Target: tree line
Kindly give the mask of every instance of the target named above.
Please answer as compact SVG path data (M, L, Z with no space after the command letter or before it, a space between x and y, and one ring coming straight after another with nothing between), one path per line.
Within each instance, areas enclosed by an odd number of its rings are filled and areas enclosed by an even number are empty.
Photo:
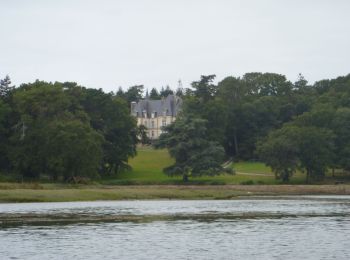
M70 82L61 83L57 82L53 83L41 81L21 85L17 88L12 87L10 78L6 77L0 83L0 171L11 175L15 175L25 179L48 178L52 180L74 181L83 177L94 178L100 176L113 175L128 167L128 158L136 154L136 145L137 141L135 120L130 115L127 102L111 93L105 93L100 89L89 89Z
M185 89L179 88L173 91L169 86L158 91L155 87L145 93L143 85L130 86L125 92L121 87L116 93L105 93L100 89L89 89L71 82L55 83L40 81L13 87L8 77L0 81L0 171L4 173L14 173L24 178L35 178L46 177L56 180L69 180L79 177L91 177L111 175L128 168L128 158L136 154L136 143L145 131L137 127L135 119L130 116L130 102L140 100L146 96L152 99L160 99L170 94L181 95L184 101L181 114L174 124L167 126L156 146L168 148L176 163L165 170L168 175L182 174L186 180L189 176L214 175L226 171L221 164L226 160L261 160L271 167L277 178L287 182L298 169L304 171L308 181L322 179L327 170L338 169L350 171L350 75L333 79L318 81L310 85L301 74L296 82L289 81L284 75L273 73L247 73L240 77L227 77L215 84L215 75L205 75Z
M224 171L217 165L230 158L237 160L261 160L271 167L275 174L276 178L286 182L298 170L305 172L307 182L314 180L322 180L327 170L341 169L347 173L350 169L350 75L330 80L322 80L310 85L301 74L296 82L291 82L283 75L272 73L248 73L240 77L227 77L215 84L215 75L201 76L200 80L193 82L190 87L183 92L185 102L182 115L172 126L168 126L165 133L160 139L157 146L166 147L172 152L176 162L171 168L164 170L171 175L175 172L181 175L188 175L188 168L197 169L198 161L213 162L203 171L195 171L195 175L206 174L206 172L218 174ZM195 143L186 138L192 132L183 125L190 126L189 119L202 121L200 132L205 134ZM200 154L207 154L212 151L211 159L217 158L216 163ZM219 146L223 148L224 153L220 152ZM207 143L215 144L215 149Z

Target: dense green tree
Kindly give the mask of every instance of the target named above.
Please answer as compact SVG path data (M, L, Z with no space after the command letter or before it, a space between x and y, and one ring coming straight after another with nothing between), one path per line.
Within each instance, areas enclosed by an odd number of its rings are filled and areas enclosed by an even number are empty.
M298 133L297 141L299 152L300 168L306 170L307 182L313 179L316 180L322 180L324 177L328 167L332 164L334 157L334 136L333 132L327 129L314 127L302 127Z
M0 100L0 171L4 170L8 170L10 165L9 164L8 152L9 146L9 132L10 134L9 128L8 121L9 123L11 112L11 107L1 99Z
M144 86L142 85L134 85L136 86L129 87L127 91L124 94L125 99L128 103L129 104L134 101L136 102L142 99L143 89L144 91Z
M208 140L207 135L206 121L201 119L189 117L184 117L176 120L173 124L169 125L164 128L165 133L163 133L155 144L155 148L168 148L170 154L175 160L175 164L164 169L164 172L170 176L178 175L182 176L183 180L187 181L189 177L196 177L204 175L208 175L211 176L220 174L224 172L222 165L224 158L224 148L217 143Z
M272 171L275 173L276 179L280 179L284 182L288 182L290 178L296 171L298 167L299 163L298 152L299 154L299 148L296 142L297 133L299 129L294 126L286 126L281 129L271 132L268 137L263 140L259 142L257 151L260 157L267 165L271 167Z
M296 82L294 82L294 88L295 88L300 91L308 91L306 90L312 86L310 86L308 85L308 81L305 78L301 73L299 73L298 78Z
M160 97L167 97L168 95L172 95L174 94L173 90L171 90L169 86L166 86L165 90L164 87L162 87L160 93L159 92Z
M83 88L81 93L80 102L84 110L90 118L90 123L93 128L104 137L103 148L103 165L102 172L107 174L116 173L122 169L127 168L128 158L134 156L136 153L136 145L137 141L136 134L136 124L135 119L131 117L129 111L127 103L123 99L116 97L115 99L111 94L107 94L100 90Z
M9 76L7 74L6 77L4 79L0 79L0 98L4 98L3 99L7 98L14 89L13 85L12 87L11 85L11 81Z
M127 167L128 158L136 154L136 120L130 116L127 103L120 98L105 93L100 89L87 89L79 86L75 83L50 83L37 81L32 84L23 84L13 95L14 110L18 115L18 120L13 127L13 133L10 138L11 146L8 153L14 168L22 177L35 178L45 175L57 179L69 180L76 177L96 177L98 173L103 174L116 173L121 169Z
M335 161L335 165L347 171L350 171L350 108L339 108L335 113L332 123L331 127L335 135L335 154L336 152Z
M156 88L152 88L150 92L149 98L153 100L156 100L161 98L161 97Z
M219 146L223 146L227 157L238 159L257 159L258 154L271 166L278 178L287 181L295 170L296 166L306 172L309 179L321 179L328 168L340 168L346 171L350 171L350 125L350 74L333 79L324 79L310 85L300 73L298 80L292 84L283 74L253 72L245 74L241 77L228 77L216 84L214 75L203 76L181 92L184 102L180 123L190 119L189 126L198 127L202 124L205 130L205 139L209 154ZM95 160L90 159L92 164L82 167L86 173L77 173L83 176L94 176L93 172L103 174L112 174L127 166L128 158L136 153L137 136L146 131L136 127L136 122L130 115L130 102L140 100L143 95L143 85L132 86L125 92L120 88L116 94L104 92L100 89L86 89L73 82L53 83L38 81L15 88L11 86L10 77L0 80L0 171L7 172L15 170L24 177L50 176L54 178L70 178L78 175L72 170L67 170L67 176L63 174L65 168L69 167L69 153L57 157L55 151L63 151L74 132L84 131L88 134L82 136L82 142L95 149ZM197 157L206 158L207 154L199 153L199 148L195 151L196 156L186 161L188 167L182 166L184 161L178 160L179 164L168 169L168 173L180 171L185 178L202 174L208 169L215 169L210 159L200 169ZM150 90L152 98L163 97L174 93L168 86L159 93L154 89ZM74 149L78 152L81 143L78 142ZM174 157L183 158L174 152ZM62 135L54 134L59 130ZM203 134L198 137L203 140ZM189 140L187 145L193 144ZM196 120L203 122L199 124ZM183 145L188 148L195 148Z
M194 90L194 95L202 102L206 102L214 98L217 91L217 85L213 84L214 78L215 80L216 75L210 75L206 76L202 75L199 81L192 82L192 87Z
M74 180L77 177L96 177L101 164L103 151L102 150L102 143L105 141L103 136L95 131L87 124L85 124L78 120L55 120L46 125L45 138L45 146L40 148L44 148L46 152L41 155L45 158L46 169L47 173L51 175L55 181L61 177L66 181Z
M311 104L310 100L296 91L292 83L290 82L282 75L271 73L247 73L242 78L228 77L218 83L218 89L216 97L221 103L225 104L227 113L226 120L226 124L222 123L221 125L226 125L224 146L227 154L242 159L251 159L256 157L256 142L260 139L265 137L271 130L279 128L283 123L291 121L293 117L302 113L310 109Z
M75 119L80 121L85 124L88 124L87 116L81 108L75 107L69 96L61 86L39 81L34 82L36 83L22 85L15 93L13 99L15 112L19 114L19 120L15 126L14 133L11 138L11 147L10 154L15 170L24 177L34 178L38 178L43 174L49 174L47 164L47 145L46 141L48 133L48 125L57 120L71 120ZM76 154L77 161L79 161L79 154ZM60 149L57 147L54 149Z
M242 81L246 84L251 93L262 96L267 96L276 95L280 96L285 95L290 95L293 88L293 84L287 80L285 76L280 74L272 73L261 73L255 72L253 73L247 73L242 77Z
M273 131L268 137L268 138L260 143L258 150L261 159L270 166L275 173L277 177L282 177L283 180L288 181L290 176L295 172L296 168L306 171L306 182L310 182L312 180L322 180L324 177L328 167L331 166L334 159L334 135L332 131L324 128L309 126L294 126L290 124L286 124L282 129Z
M224 102L231 105L235 105L240 102L243 98L248 96L250 94L250 90L249 90L247 85L243 81L238 78L230 76L225 78L221 81L218 84L218 90L217 94L220 99Z
M115 95L117 95L115 96L121 98L125 99L125 94L121 86L120 88L119 86L118 90Z

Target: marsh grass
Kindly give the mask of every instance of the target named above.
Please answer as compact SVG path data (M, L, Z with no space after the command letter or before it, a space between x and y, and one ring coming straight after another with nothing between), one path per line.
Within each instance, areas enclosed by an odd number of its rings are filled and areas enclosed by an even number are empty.
M280 195L311 195L326 194L343 195L350 194L350 185L223 185L219 186L211 185L185 185L187 186L165 185L133 186L103 186L99 185L85 187L87 186L80 185L73 188L70 186L57 186L44 184L41 189L19 188L15 186L10 190L10 183L7 190L0 189L0 202L54 202L77 201L114 200L141 200L146 199L150 200L167 199L234 199L243 196Z

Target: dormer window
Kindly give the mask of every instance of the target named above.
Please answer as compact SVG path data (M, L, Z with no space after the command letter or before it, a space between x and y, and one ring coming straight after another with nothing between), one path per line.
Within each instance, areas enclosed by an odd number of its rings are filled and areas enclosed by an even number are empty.
M157 116L157 112L152 112L151 114L151 118L156 118Z

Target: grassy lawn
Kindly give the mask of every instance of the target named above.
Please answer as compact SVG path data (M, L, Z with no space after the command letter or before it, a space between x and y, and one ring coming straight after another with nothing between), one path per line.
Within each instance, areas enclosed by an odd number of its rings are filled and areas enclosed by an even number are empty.
M272 174L270 167L269 167L264 164L260 162L251 162L247 161L249 162L238 162L234 164L234 169L239 173L249 173L268 174Z
M145 184L182 184L182 177L169 177L163 173L162 169L172 164L173 160L168 154L167 150L155 150L147 147L145 148L139 148L137 156L131 159L129 163L132 167L132 171L120 173L117 177L101 180L101 184L113 184L118 185L128 184L132 185ZM277 184L282 183L275 179L271 169L264 164L259 162L238 162L233 165L233 167L236 171L237 175L227 175L227 174L211 177L206 176L195 178L190 178L189 184L214 184L218 185L227 184ZM299 173L291 180L291 184L303 183L305 178L304 175Z
M175 185L184 184L181 177L168 177L161 170L165 167L171 165L173 161L166 150L155 150L147 148L138 149L138 155L129 162L133 168L131 171L122 173L115 177L100 180L94 183L86 185L77 185L62 183L24 182L26 183L7 182L3 180L0 184L0 202L43 202L76 201L113 200L136 199L232 199L240 196L316 194L350 194L350 185L333 185L335 180L328 177L322 184L333 184L331 185L271 185L269 184L282 184L275 179L270 169L260 162L238 162L233 165L236 171L236 175L223 175L212 177L191 178L187 185ZM291 180L290 184L303 184L305 180L305 174L297 173Z
M110 186L115 185L176 185L180 184L193 185L235 185L239 184L246 185L259 184L261 185L282 184L281 181L275 179L274 175L269 167L260 162L237 162L232 165L236 172L235 176L225 174L213 177L209 176L205 176L196 178L190 178L189 183L183 183L181 176L169 177L163 173L163 169L174 162L167 150L155 150L151 148L145 147L138 149L138 153L136 157L132 158L129 162L133 170L120 173L115 176L98 180L91 185L94 190L97 186L106 185ZM44 189L58 189L62 188L66 189L70 187L70 184L50 183L43 181L36 183L14 183L13 180L0 179L0 190L13 189L35 189L37 190L42 189L44 183ZM332 178L329 171L326 179L320 183L313 184L333 184L340 181L342 183L349 183L349 176L343 176L337 172L337 179ZM305 184L305 173L297 172L291 179L289 184ZM6 183L13 182L8 188ZM113 198L118 195L112 195ZM72 188L75 189L74 185Z
M173 162L168 153L167 150L156 150L148 148L140 148L136 157L132 158L129 163L133 170L128 171L118 174L117 178L109 179L105 181L102 181L102 183L113 184L150 184L169 183L173 183L177 181L181 181L181 177L170 178L163 173L162 169L172 164Z

